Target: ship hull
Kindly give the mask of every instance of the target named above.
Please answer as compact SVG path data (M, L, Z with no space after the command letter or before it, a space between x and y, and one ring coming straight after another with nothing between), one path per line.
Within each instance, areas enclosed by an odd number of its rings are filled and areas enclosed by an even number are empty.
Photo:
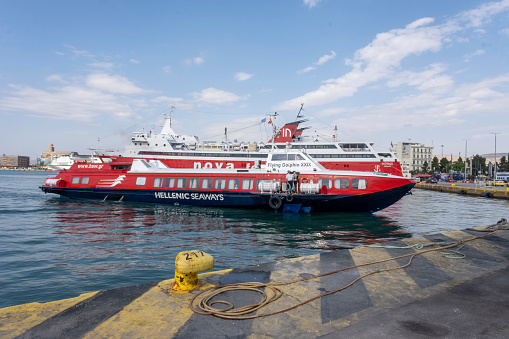
M66 198L138 202L174 205L220 207L254 208L263 209L283 209L287 205L296 205L300 204L302 208L309 208L313 211L330 212L376 212L393 204L399 200L411 190L415 184L411 183L383 191L359 195L343 194L329 194L325 195L315 194L260 193L223 191L219 192L201 191L152 190L148 189L142 190L95 188L40 187L46 193L54 193Z

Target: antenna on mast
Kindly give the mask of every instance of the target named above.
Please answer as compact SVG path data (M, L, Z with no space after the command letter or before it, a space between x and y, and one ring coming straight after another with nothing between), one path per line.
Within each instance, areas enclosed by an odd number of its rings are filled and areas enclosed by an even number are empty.
M173 112L175 108L175 103L173 103L171 107L171 109L169 114L170 128L171 126L171 117Z
M301 112L303 109L303 107L304 103L301 103L301 107L297 115L297 119L301 117Z

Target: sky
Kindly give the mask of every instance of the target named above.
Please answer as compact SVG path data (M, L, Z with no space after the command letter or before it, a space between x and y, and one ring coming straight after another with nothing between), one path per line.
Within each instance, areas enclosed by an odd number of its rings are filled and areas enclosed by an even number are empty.
M158 131L162 116L172 111L172 126L177 133L198 135L200 139L222 141L227 127L229 140L266 142L271 127L261 120L277 112L276 127L295 120L302 103L304 116L309 119L307 135L323 140L331 138L337 125L339 141L374 141L376 150L387 151L393 143L410 141L434 146L434 155L469 155L499 152L509 152L509 1L437 0L418 1L400 0L270 0L104 1L12 1L2 0L0 9L0 154L37 157L53 143L57 151L73 151L89 155L91 148L119 149L128 144L133 131Z

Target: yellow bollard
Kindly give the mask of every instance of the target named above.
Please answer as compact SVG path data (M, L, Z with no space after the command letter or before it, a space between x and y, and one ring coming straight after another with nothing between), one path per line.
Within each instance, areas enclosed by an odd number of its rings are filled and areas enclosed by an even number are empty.
M212 269L214 265L214 258L210 255L201 251L194 250L180 252L175 259L175 283L173 287L174 290L187 291L197 288L198 272L204 271Z

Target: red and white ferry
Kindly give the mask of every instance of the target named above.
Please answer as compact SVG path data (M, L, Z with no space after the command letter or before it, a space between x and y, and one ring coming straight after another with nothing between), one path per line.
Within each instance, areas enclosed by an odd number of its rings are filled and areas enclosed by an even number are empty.
M197 136L176 134L171 126L171 117L166 117L160 133L144 132L135 132L130 144L122 150L115 151L107 150L95 150L95 154L100 158L108 158L114 161L130 161L141 158L148 159L156 159L173 168L218 169L248 169L260 163L265 163L272 148L300 150L308 154L326 168L336 170L365 171L382 172L399 176L403 175L400 163L392 152L376 152L373 147L373 143L338 141L333 140L329 142L318 141L302 135L306 127L299 129L299 125L308 120L302 119L285 124L267 144L255 143L246 144L234 142L201 142Z
M395 203L411 190L415 183L412 179L379 172L340 171L326 169L306 153L290 151L269 152L264 164L242 169L212 168L207 170L191 168L170 168L160 160L136 159L124 162L114 161L109 162L84 164L76 163L68 170L62 171L54 178L48 178L41 188L45 193L52 193L71 198L143 202L164 204L278 209L283 208L336 212L375 212ZM294 191L289 191L285 176L289 170L299 172L299 178Z

